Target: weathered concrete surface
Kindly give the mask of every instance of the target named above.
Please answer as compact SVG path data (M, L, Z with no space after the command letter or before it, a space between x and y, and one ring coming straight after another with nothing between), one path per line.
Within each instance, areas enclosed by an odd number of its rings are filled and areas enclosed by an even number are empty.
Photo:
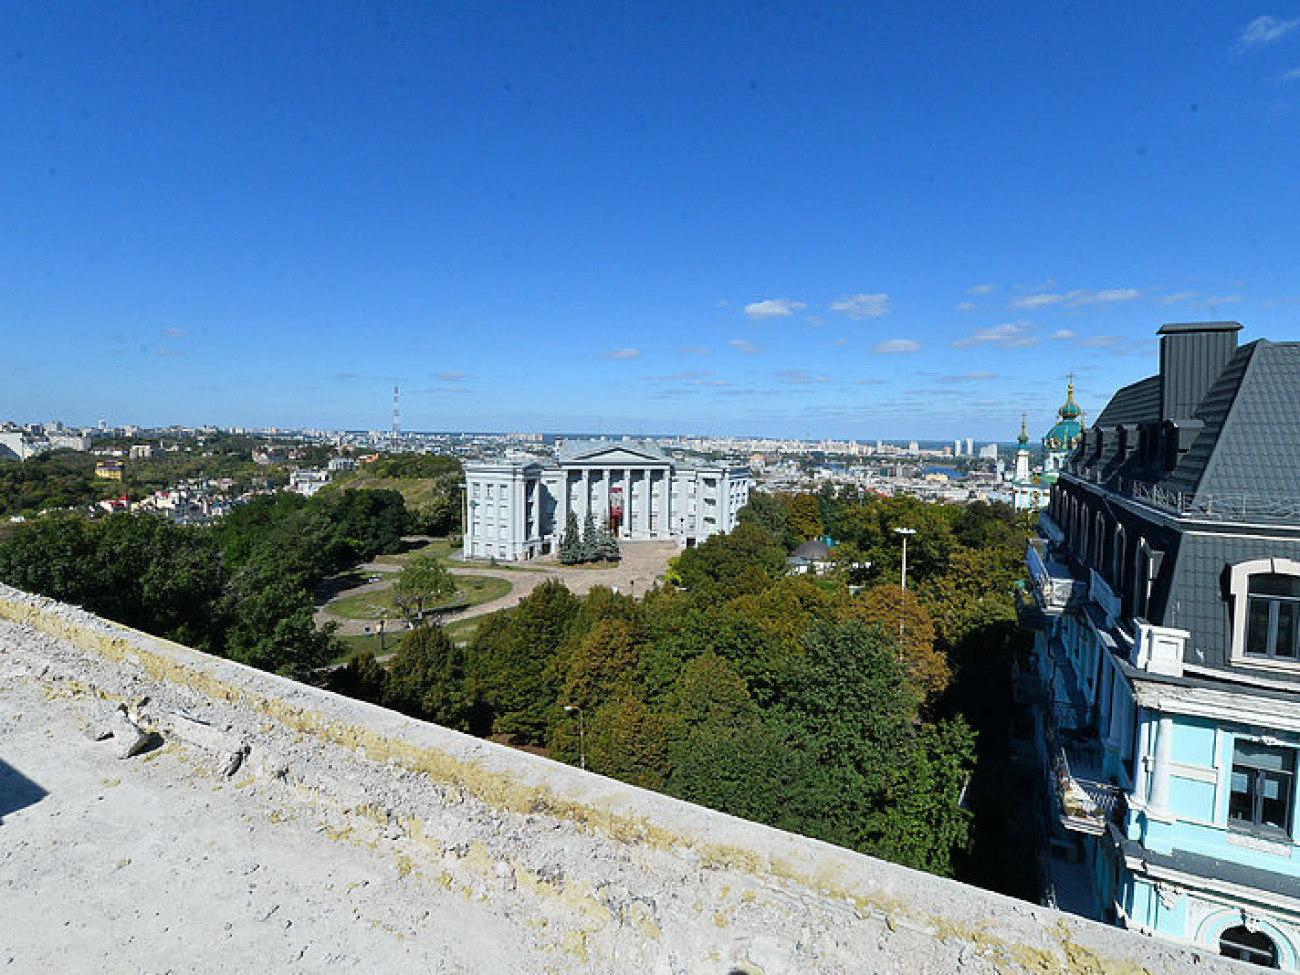
M1244 970L1233 963L903 869L821 843L751 824L216 659L100 621L77 610L0 587L0 961L19 971L300 970L522 972L639 971L661 973L896 972L1207 972ZM81 731L121 701L136 724L161 734L162 746L124 761L115 757L113 741L93 741Z

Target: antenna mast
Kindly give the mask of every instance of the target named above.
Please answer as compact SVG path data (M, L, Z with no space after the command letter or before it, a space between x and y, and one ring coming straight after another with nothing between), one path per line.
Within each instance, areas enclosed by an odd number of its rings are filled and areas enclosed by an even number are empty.
M400 442L400 422L399 399L399 387L394 385L393 414L391 449L395 451L398 450Z

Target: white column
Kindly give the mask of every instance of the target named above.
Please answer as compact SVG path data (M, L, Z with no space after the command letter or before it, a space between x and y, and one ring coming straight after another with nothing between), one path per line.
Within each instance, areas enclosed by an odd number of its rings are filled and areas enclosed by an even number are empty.
M1158 724L1150 798L1148 808L1151 814L1160 817L1169 816L1169 783L1172 746L1173 721L1171 716L1161 713Z
M623 499L623 531L630 537L633 529L632 468L625 468L622 473Z
M1149 795L1147 773L1151 760L1151 735L1152 723L1149 717L1145 716L1145 709L1139 709L1135 719L1138 721L1138 740L1134 766L1134 781L1132 794L1135 804L1145 804Z
M591 510L590 483L590 468L583 468L582 473L582 509L579 513L579 530L581 531L582 523L586 516Z
M1108 748L1117 749L1121 741L1123 729L1123 721L1124 711L1122 698L1123 680L1116 667L1111 661L1107 660L1106 667L1110 677L1110 692L1108 696L1108 721L1105 742Z

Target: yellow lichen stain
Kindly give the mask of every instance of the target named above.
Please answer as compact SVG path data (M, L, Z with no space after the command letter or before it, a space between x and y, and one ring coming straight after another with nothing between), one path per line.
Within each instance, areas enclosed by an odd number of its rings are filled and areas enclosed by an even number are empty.
M717 927L727 927L729 920L724 912L715 912L714 917L714 922Z
M411 874L415 868L414 862L410 856L403 854L397 857L396 865L397 873L400 878L405 878Z
M119 859L116 863L116 869L119 870L123 869L131 863L131 858L127 857Z
M119 778L108 778L101 781L101 785L106 788L111 788L120 785L121 781Z
M562 949L567 953L575 955L581 963L585 964L587 960L587 935L585 931L571 930L563 933L561 940Z
M658 940L661 934L659 926L655 923L653 913L649 907L640 901L636 901L631 904L626 913L626 921L632 927L643 937L652 940Z

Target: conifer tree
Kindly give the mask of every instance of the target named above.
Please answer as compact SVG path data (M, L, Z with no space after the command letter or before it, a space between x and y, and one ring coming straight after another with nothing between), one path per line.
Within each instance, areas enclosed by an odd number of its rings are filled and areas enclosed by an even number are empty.
M582 561L582 541L579 531L576 513L570 510L567 515L565 528L559 546L557 554L558 560L563 564L573 564Z
M617 562L621 558L618 542L611 529L610 520L606 518L598 535L597 557L602 560Z
M598 534L593 513L588 511L584 521L581 546L581 557L579 561L586 562L598 560L600 550Z

